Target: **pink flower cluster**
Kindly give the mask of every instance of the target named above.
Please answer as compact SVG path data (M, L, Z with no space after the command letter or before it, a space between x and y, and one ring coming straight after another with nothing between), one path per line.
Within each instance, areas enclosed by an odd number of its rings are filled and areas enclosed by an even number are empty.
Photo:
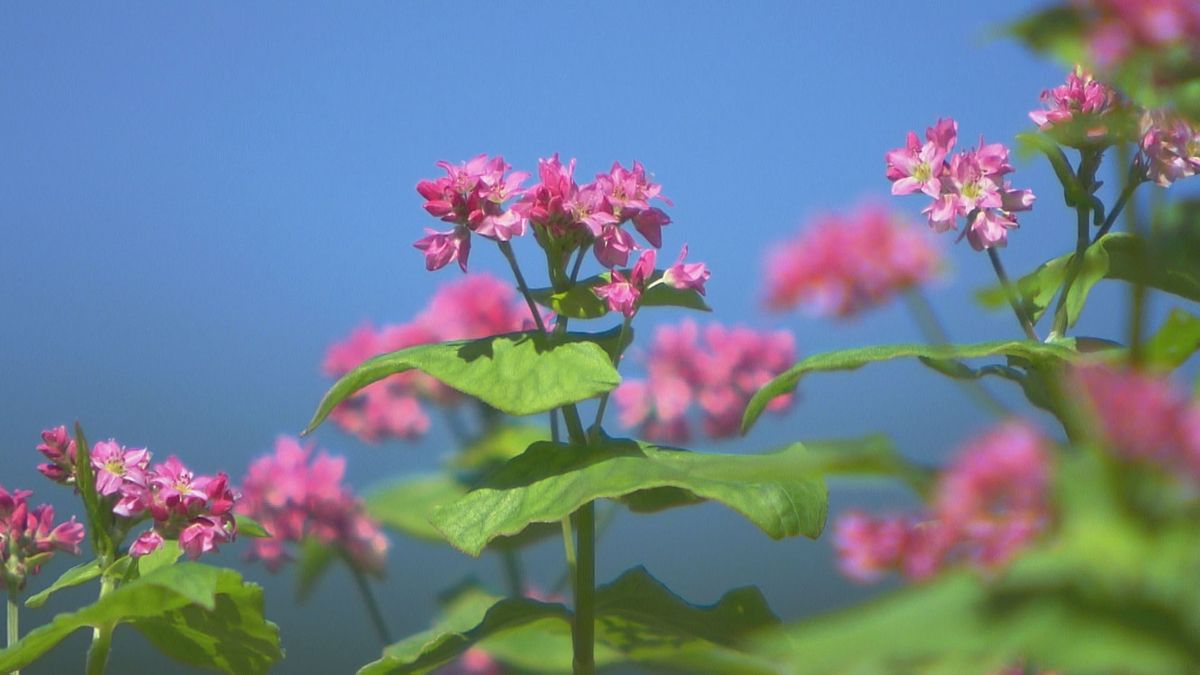
M95 443L90 454L97 493L111 504L112 512L132 525L148 517L152 522L151 527L138 536L129 549L136 558L160 549L166 539L177 540L182 550L193 559L235 539L237 530L233 509L237 497L229 486L227 474L220 472L213 476L197 476L175 456L151 466L151 453L144 448L128 449L111 439Z
M1050 454L1046 440L1032 427L1022 422L1009 421L968 443L939 479L931 512L924 517L894 516L875 517L857 511L842 516L835 526L834 541L843 573L859 581L874 581L890 570L897 570L909 579L926 579L956 561L965 561L985 571L1002 565L1046 528L1049 522L1048 489L1050 474Z
M389 544L377 525L366 513L363 503L342 483L346 459L321 452L310 460L312 445L302 446L296 438L282 436L277 439L274 453L259 458L251 464L241 487L243 495L236 510L260 522L271 536L253 540L249 556L261 560L273 571L280 569L291 557L287 544L309 539L337 548L356 569L375 574L382 574Z
M76 445L75 440L70 437L65 426L59 427L42 431L42 443L37 446L37 450L51 461L38 465L39 472L54 481L61 484L73 484L75 479Z
M1200 39L1200 4L1193 0L1072 0L1081 13L1087 26L1085 36L1093 59L1102 67L1110 67L1137 51L1146 49L1158 50L1177 45L1182 45L1194 50Z
M0 485L0 563L4 564L0 572L0 588L11 594L23 589L28 576L37 573L42 565L50 559L57 550L78 555L80 545L85 535L84 526L73 519L55 526L53 506L45 504L30 508L28 501L31 491L17 490L10 492Z
M652 282L650 280L654 273L657 254L653 248L643 252L631 270L626 274L617 269L612 270L609 282L595 287L593 291L599 298L605 300L610 310L620 312L628 319L633 317L640 305L642 293L659 284L665 284L676 289L690 289L698 291L701 295L705 295L705 285L711 274L705 263L684 263L688 251L685 244L676 263L664 271L660 279Z
M886 174L892 184L892 195L903 195L922 192L934 200L923 210L933 230L940 232L957 229L959 217L965 217L967 225L964 235L975 250L1006 246L1008 230L1018 227L1015 212L1031 209L1035 197L1030 190L1012 188L1006 176L1014 170L1009 161L1009 149L1001 143L985 144L981 137L979 148L962 151L947 159L957 139L957 123L952 119L943 119L927 129L923 144L914 132L909 132L905 146L886 152Z
M1166 376L1145 373L1130 369L1119 369L1102 365L1090 365L1075 369L1073 378L1076 386L1090 403L1095 421L1104 441L1126 459L1161 467L1171 474L1186 476L1200 482L1200 404L1190 398L1186 392L1175 388Z
M516 293L510 286L487 274L475 274L442 286L413 321L403 324L388 325L377 329L368 324L355 329L348 337L328 347L322 370L327 376L338 377L350 371L371 357L412 346L457 339L472 339L532 328L528 306L516 300ZM431 422L422 405L423 400L445 405L459 400L458 392L417 371L392 376L369 386L335 409L330 418L345 430L371 443L388 438L416 439L428 430Z
M887 301L896 293L931 279L940 268L940 257L929 237L908 225L901 217L875 205L867 205L850 214L830 214L818 218L799 236L772 249L767 261L767 305L776 310L790 309L802 303L817 314L847 317Z
M460 165L437 162L447 173L446 177L418 182L417 190L426 200L425 208L430 214L455 225L454 230L439 232L432 230L414 246L425 253L427 270L437 270L455 260L465 272L470 248L471 232L502 242L524 234L531 223L540 242L546 247L548 239L565 240L568 253L577 246L593 244L596 258L607 267L627 264L630 252L640 247L621 226L629 221L654 248L661 247L661 228L671 220L660 208L649 205L655 199L671 204L661 193L661 186L650 181L643 166L635 161L629 170L615 162L610 172L598 174L593 182L580 187L574 180L574 159L564 166L556 155L539 161L539 183L527 189L520 186L530 175L525 172L511 172L502 158L480 155ZM504 203L520 196L520 201L507 208Z
M1079 66L1067 75L1066 83L1045 91L1041 95L1045 108L1029 112L1029 117L1042 130L1049 133L1062 143L1074 147L1093 145L1105 146L1114 143L1112 123L1113 113L1118 113L1126 109L1126 104L1115 90L1095 79Z
M1166 188L1179 179L1193 176L1200 172L1200 131L1182 118L1158 111L1144 113L1142 120L1142 136L1140 147L1148 178Z
M688 320L676 326L661 326L656 331L651 348L645 359L648 378L644 379L626 378L614 393L622 424L627 427L639 427L639 434L648 440L685 443L692 435L687 413L694 402L701 410L703 432L713 438L730 437L738 432L743 411L751 396L768 381L792 365L795 355L793 335L785 331L761 332L742 327L730 328L714 323L701 330L694 321ZM779 397L770 403L769 410L781 410L790 405L791 395Z

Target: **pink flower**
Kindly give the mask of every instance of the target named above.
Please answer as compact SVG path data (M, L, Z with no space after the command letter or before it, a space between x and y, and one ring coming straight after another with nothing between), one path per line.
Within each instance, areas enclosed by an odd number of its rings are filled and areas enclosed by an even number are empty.
M1193 49L1200 34L1200 7L1192 0L1075 0L1074 4L1084 24L1084 33L1092 57L1101 67L1109 68L1138 51L1147 50L1162 50L1175 46Z
M701 295L705 295L705 285L712 274L704 263L684 263L688 250L686 243L682 248L677 262L664 272L662 278L667 285L677 289L692 289L698 291Z
M146 485L145 471L149 461L149 452L144 448L127 450L112 439L96 443L91 450L90 458L92 466L96 473L95 479L97 492L104 497L120 491L127 494Z
M50 462L37 465L38 471L55 482L65 484L74 484L76 453L76 445L74 440L70 438L65 426L60 426L53 429L44 430L41 436L43 442L37 446L37 450L43 454Z
M833 214L819 217L800 236L773 248L767 262L767 305L773 309L782 310L804 305L817 314L849 317L890 300L895 294L932 279L940 267L940 256L928 237L910 226L901 218L876 205L867 205L850 214Z
M142 557L158 550L164 545L164 539L159 533L153 530L148 530L139 535L131 546L129 552L132 557Z
M461 226L449 231L441 232L426 228L427 236L414 243L414 247L424 252L426 259L426 270L433 271L443 268L452 261L456 261L462 270L466 273L470 247L470 232Z
M874 581L892 569L913 580L926 580L950 565L964 562L983 570L993 570L1007 563L1049 526L1050 449L1047 441L1032 427L1020 421L1007 421L965 444L938 481L931 515L919 517L874 517L855 512L842 517L835 526L835 544L841 569L847 576L860 581Z
M627 264L630 252L636 248L636 244L631 235L617 225L611 224L602 227L595 241L594 250L597 260L603 265L610 268Z
M388 542L376 523L368 517L363 504L342 482L345 460L322 452L310 461L312 446L301 446L296 439L282 436L277 440L275 453L254 460L242 484L243 499L238 502L235 510L257 519L272 537L254 540L249 555L264 562L273 571L279 569L291 556L288 545L310 537L343 551L352 564L366 572L381 573L385 563Z
M178 537L180 547L191 559L195 559L204 553L216 550L219 543L229 541L231 537L227 530L225 521L207 516L200 516L193 519L183 528Z
M1196 175L1200 170L1200 132L1183 119L1160 112L1146 112L1141 121L1143 133L1141 143L1142 161L1147 169L1147 178L1164 187L1168 187L1177 180Z
M694 404L699 410L704 433L716 439L737 434L742 413L750 397L767 381L790 366L795 358L792 334L784 332L766 333L743 328L728 328L713 323L702 332L694 322L686 321L678 326L659 326L649 353L644 358L648 373L648 379L626 378L613 394L622 425L638 428L641 436L649 440L677 443L687 441L691 436L687 414ZM785 409L791 400L789 396L776 399L767 408L774 411Z
M29 575L38 573L41 567L54 553L59 551L77 554L85 534L84 526L72 518L66 522L54 525L54 507L44 504L30 509L28 502L31 492L21 490L7 491L0 485L0 587L12 593L22 590Z
M605 300L610 310L621 312L627 319L632 318L637 311L642 293L645 289L648 278L653 274L656 255L655 250L650 249L643 252L627 276L618 270L612 270L610 283L595 286L592 291L601 299Z
M957 123L952 119L940 120L926 131L927 142L921 145L915 133L909 132L905 146L888 152L885 156L887 167L886 174L889 180L893 181L892 194L902 195L920 191L932 197L937 197L941 189L940 177L944 168L944 159L957 140Z
M1111 113L1119 112L1123 104L1118 94L1108 86L1096 80L1078 65L1067 77L1066 83L1043 92L1041 97L1046 109L1030 111L1029 117L1041 129L1052 134L1060 142L1073 147L1111 143Z
M1013 189L1005 176L1013 172L1007 147L1000 143L986 144L981 137L979 147L956 154L937 169L937 190L924 189L933 201L922 210L934 231L941 232L957 229L958 218L966 217L969 230L964 234L976 250L1007 245L1007 230L1017 227L1017 221L1012 212L1031 209L1034 197L1031 191ZM903 180L907 175L905 167L916 166L910 156L917 151L915 134L910 132L906 147L888 153L889 164L886 174L891 181ZM954 120L939 120L938 124L927 131L928 144L953 141ZM912 193L910 181L901 189L893 189L894 194Z

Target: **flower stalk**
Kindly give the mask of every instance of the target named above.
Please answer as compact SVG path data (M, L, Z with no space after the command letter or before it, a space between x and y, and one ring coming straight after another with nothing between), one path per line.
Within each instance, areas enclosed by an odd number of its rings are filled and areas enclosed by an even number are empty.
M19 607L17 594L11 591L6 594L7 607L6 630L7 633L6 646L11 649L19 640ZM12 675L19 675L19 670L15 670Z

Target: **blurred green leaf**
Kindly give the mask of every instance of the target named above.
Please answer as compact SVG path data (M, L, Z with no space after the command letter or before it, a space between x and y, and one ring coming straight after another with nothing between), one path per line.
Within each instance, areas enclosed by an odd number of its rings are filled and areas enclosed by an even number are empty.
M407 535L430 541L444 541L444 536L428 521L435 507L451 503L467 493L467 487L450 474L440 473L404 478L372 489L363 496L368 514L383 525Z
M33 608L41 607L52 594L60 590L80 585L100 576L99 561L93 560L74 566L66 571L46 589L27 598L25 602L26 607Z
M1174 370L1190 358L1200 347L1200 317L1177 308L1172 310L1160 328L1146 344L1145 353L1146 363L1149 367L1167 370Z
M238 535L254 538L271 538L270 533L263 527L261 523L250 517L242 514L235 514Z
M605 498L616 499L635 492L666 487L681 489L700 499L715 500L743 514L773 539L801 534L815 538L824 526L827 509L827 492L822 477L807 472L813 462L802 445L796 444L778 452L761 455L704 454L655 446L625 439L607 439L595 447L585 448L547 442L537 443L490 475L476 488L458 500L434 510L432 523L455 548L477 556L488 542L500 536L517 534L533 523L556 523L589 501Z
M299 601L307 600L334 561L340 557L334 546L325 544L314 538L308 537L301 541L297 548L296 571L296 596Z
M794 390L804 375L813 372L854 370L871 363L915 357L940 361L979 358L993 356L1016 357L1027 361L1068 360L1075 357L1076 353L1072 348L1073 342L1045 343L1027 340L1015 341L1002 341L960 345L902 344L864 347L817 354L804 359L760 388L749 401L742 422L743 434L750 429L772 399Z
M29 632L14 646L0 651L0 673L25 667L51 649L73 632L82 628L160 618L167 622L178 611L190 608L185 618L194 622L204 619L237 626L237 630L222 640L222 648L234 650L243 648L238 636L245 634L247 643L253 643L258 650L267 633L274 652L261 651L263 658L252 662L256 667L226 672L264 673L269 664L280 658L277 630L262 617L261 592L257 586L243 583L240 575L233 571L196 563L186 562L159 568L114 590L98 601L75 612L57 615L52 621ZM207 664L221 669L223 662L217 660ZM195 636L185 636L178 639L187 641Z
M588 334L573 333L558 337L535 331L501 335L475 340L448 342L415 346L369 359L339 379L325 395L304 433L313 431L337 405L365 387L390 375L417 369L464 393L475 397L503 412L517 416L530 415L598 396L615 388L621 382L609 353Z
M750 633L779 624L757 588L741 588L725 594L714 606L689 605L641 568L634 568L610 584L596 589L596 658L598 666L629 661L697 672L702 671L736 674L772 672L764 662L736 649L737 643ZM386 648L383 658L364 667L359 673L369 674L425 672L451 660L477 644L510 665L548 672L569 672L571 667L569 613L564 606L523 599L499 599L476 590L461 595L434 628Z
M537 302L561 315L578 319L593 319L602 317L608 314L609 310L605 302L597 297L593 289L598 286L609 283L611 279L611 273L607 272L580 281L568 290L557 292L550 288L535 289L530 292ZM707 312L712 311L701 294L691 289L676 289L664 283L650 288L643 293L641 300L641 307L675 307ZM661 279L663 270L656 270L647 281L648 287Z

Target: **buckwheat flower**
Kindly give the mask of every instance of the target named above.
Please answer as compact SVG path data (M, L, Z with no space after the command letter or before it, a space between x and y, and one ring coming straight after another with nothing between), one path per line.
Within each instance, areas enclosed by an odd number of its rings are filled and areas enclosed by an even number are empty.
M630 234L617 225L611 224L603 226L595 241L594 248L596 258L603 266L611 268L627 264L630 253L636 248L636 243Z
M712 274L705 263L684 263L688 250L686 243L682 248L676 263L663 272L662 278L663 282L675 289L694 289L702 295L705 295L705 285Z
M138 536L130 547L129 551L131 556L136 558L148 555L160 549L163 545L165 540L159 533L153 530L147 530Z
M637 311L642 292L645 290L647 281L654 271L656 253L654 249L649 249L643 252L627 276L618 270L612 270L611 279L608 283L596 286L592 289L596 296L605 301L610 310L621 312L627 319L632 318Z
M38 464L38 470L49 479L62 484L74 484L76 453L76 445L74 440L70 438L65 426L60 426L55 428L44 430L41 435L42 443L37 446L37 450L50 460L48 463Z
M1141 50L1160 50L1175 46L1192 47L1200 35L1200 8L1194 0L1074 0L1074 4L1084 24L1084 32L1092 58L1103 67L1110 67Z
M282 436L276 441L275 453L258 458L252 463L241 487L244 497L237 504L236 511L255 518L272 537L254 540L248 556L261 560L273 571L280 569L292 556L289 545L311 538L340 551L351 565L365 572L382 574L389 543L376 523L367 515L363 503L342 482L345 460L322 452L312 457L312 445L302 446L296 439Z
M470 251L470 233L466 228L461 226L449 231L441 232L426 228L427 236L415 242L413 246L425 254L426 266L427 271L433 271L443 268L452 261L456 261L463 272L467 272L467 264Z
M847 318L888 301L898 293L932 279L941 267L940 255L926 234L906 223L904 219L876 205L870 204L848 214L828 214L815 219L800 235L789 241L773 246L766 263L767 306L776 311L802 306L819 315Z
M149 452L144 448L126 449L111 439L96 443L91 450L90 458L92 466L96 473L95 478L97 492L104 497L125 490L145 486L145 470L149 461Z
M1140 148L1147 170L1147 178L1164 187L1168 187L1178 180L1196 175L1200 170L1200 131L1181 118L1158 111L1144 113L1141 124L1143 132Z
M23 589L29 575L38 573L41 567L56 552L66 552L78 555L80 545L85 535L84 527L72 517L69 521L55 525L53 507L45 504L31 508L27 502L32 492L20 490L8 491L0 485L0 587L11 594Z
M1115 90L1096 80L1079 65L1067 75L1066 83L1042 92L1041 99L1046 108L1029 112L1029 117L1040 129L1049 133L1060 142L1073 147L1111 143L1112 114L1121 110L1122 102Z
M887 517L877 518L855 511L843 515L836 521L834 529L834 545L838 558L839 569L848 577L857 581L868 582L878 580L885 573L896 568L900 564L910 526L902 517Z
M130 517L145 512L152 518L151 529L140 534L130 549L131 556L139 557L157 550L165 540L177 540L183 552L194 560L201 555L218 549L220 544L231 542L236 538L237 528L232 511L238 497L229 486L227 475L220 472L214 475L196 475L173 456L149 468L147 475L147 484L139 493L140 509L123 508L125 499L114 508L114 514Z
M944 160L957 139L957 123L952 119L940 120L926 131L927 143L921 144L914 132L908 132L905 146L888 152L885 157L887 167L886 174L889 180L893 181L892 194L897 195L909 194L919 191L936 198L941 190L941 176L944 169Z

